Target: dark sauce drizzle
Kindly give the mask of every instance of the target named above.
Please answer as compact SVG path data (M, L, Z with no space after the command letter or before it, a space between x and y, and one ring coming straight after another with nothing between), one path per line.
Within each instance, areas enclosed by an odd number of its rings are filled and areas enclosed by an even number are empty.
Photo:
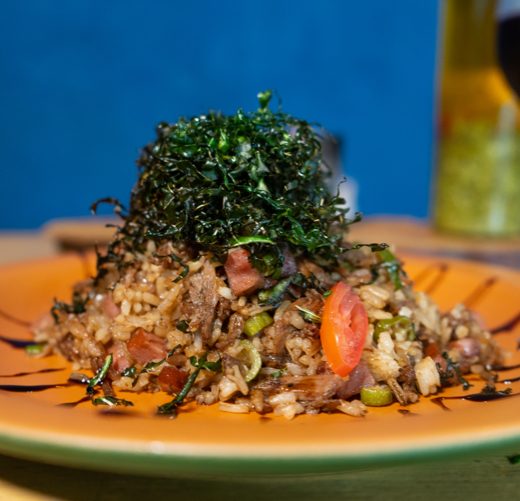
M491 335L492 334L497 334L503 332L508 332L514 329L520 322L520 313L516 315L508 321L501 325L497 327L490 330Z
M517 378L513 378L504 380L497 381L498 383L511 384L509 383L520 381L520 377L515 377Z
M398 409L398 412L404 416L406 417L409 416L416 416L419 414L413 413L406 409Z
M413 280L414 284L417 286L418 284L422 282L430 275L438 269L444 265L438 263L436 264L430 265L425 268L421 271L418 274Z
M48 368L30 372L23 372L7 375L0 375L1 378L13 378L25 376L35 374L48 373L60 371L64 370L64 368Z
M34 385L0 385L0 390L6 391L8 392L25 393L40 392L48 389L55 388L62 388L70 385L66 383L64 384L59 384Z
M448 265L442 262L439 266L437 275L433 282L426 288L424 292L429 295L430 295L438 288L445 278L446 275L449 269Z
M11 322L25 327L29 327L31 324L31 322L22 320L15 317L5 312L0 310L0 317L2 317L7 320Z
M497 281L497 277L492 277L487 279L482 283L476 287L476 289L462 302L465 306L469 308L482 298L485 293L489 291L489 290Z
M490 370L498 372L512 370L520 368L520 364L516 364L518 365L511 365L507 366L499 365L493 365L489 366Z
M10 345L15 348L19 348L23 349L27 347L27 346L31 346L39 344L38 342L27 340L22 340L10 338L3 336L0 335L0 341L2 341Z
M55 405L58 407L75 407L79 404L90 400L90 398L89 396L85 396L80 399L76 401L72 402L68 402Z
M438 405L445 410L452 411L442 402L445 400L466 400L474 402L487 402L500 399L514 397L520 395L520 393L510 394L502 394L494 393L492 394L479 393L475 394L465 395L460 396L448 397L436 397L431 399L430 401L435 404Z

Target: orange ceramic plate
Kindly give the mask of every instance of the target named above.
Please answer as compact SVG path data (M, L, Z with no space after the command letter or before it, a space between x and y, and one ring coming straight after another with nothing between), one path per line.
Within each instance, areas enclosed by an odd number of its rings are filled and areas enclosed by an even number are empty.
M72 385L31 393L16 393L0 390L0 452L26 458L79 467L174 476L191 475L278 475L335 472L358 468L502 449L512 453L520 444L520 398L508 398L487 403L452 400L446 401L451 411L446 411L426 398L408 408L409 413L403 414L398 404L383 408L372 408L363 419L340 414L296 417L293 421L269 416L228 414L217 411L217 406L201 407L191 404L183 408L176 420L155 415L156 406L169 400L164 393L137 396L120 393L120 397L134 401L135 407L107 415L87 401L71 409L57 404L79 401L85 394L85 387ZM429 258L407 257L405 269L421 290L429 289L443 311L465 300L493 327L515 316L520 311L520 272L473 263ZM50 259L0 267L0 310L19 319L32 320L51 306L53 297L63 300L70 298L70 284L85 277L86 269L93 266L74 254ZM28 358L22 350L0 342L0 385L16 384L33 385L66 383L71 366L58 357L39 359ZM30 337L28 329L3 316L0 320L0 336L25 339ZM498 341L514 355L507 363L520 363L520 354L517 350L518 329L497 335ZM20 372L31 372L48 368L65 368L61 371L28 375L15 378L5 377ZM461 387L445 390L443 396L464 395ZM470 378L474 386L468 393L477 393L483 385L481 381ZM520 370L501 374L517 378ZM520 394L520 382L509 385Z

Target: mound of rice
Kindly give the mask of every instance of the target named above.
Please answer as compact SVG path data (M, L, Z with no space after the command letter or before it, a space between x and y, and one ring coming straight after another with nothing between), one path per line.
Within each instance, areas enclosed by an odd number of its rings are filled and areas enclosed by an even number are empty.
M84 312L78 314L55 309L56 323L49 313L34 328L35 341L46 345L39 357L55 352L73 363L73 371L99 371L111 353L112 363L102 387L105 396L143 392L180 393L185 387L189 376L196 371L190 357L200 358L207 352L208 362L222 361L221 370L201 370L186 397L202 405L217 404L222 412L271 414L291 419L301 413L340 412L353 416L363 416L368 408L358 399L362 387L390 388L395 399L403 406L416 402L420 395L434 394L442 385L460 384L455 374L441 380L440 373L446 370L444 351L463 373L474 373L494 384L485 366L502 363L502 353L490 334L473 318L471 312L460 304L443 316L427 294L414 292L408 279L402 275L403 286L397 290L387 271L383 268L375 282L365 285L372 280L371 266L377 263L376 253L367 248L346 251L339 259L344 264L328 272L309 259L288 257L293 272L316 276L318 287L305 289L292 285L275 305L259 306L259 288L235 297L224 264L219 262L208 252L198 252L186 245L163 242L159 249L149 240L145 253L126 254L123 276L109 264L107 274L95 284L90 280L75 285L75 294L89 295ZM326 297L318 291L328 290L340 281L347 283L360 298L368 314L369 326L361 360L347 378L332 373L321 345L319 323L302 313L302 309L321 318ZM409 318L414 325L414 340L404 331L381 331L375 341L374 330L379 321L394 319L397 315ZM248 321L261 315L267 325L251 335L245 333ZM151 362L155 362L153 369L139 374ZM274 280L262 284L263 289L273 287ZM179 259L160 257L175 254Z

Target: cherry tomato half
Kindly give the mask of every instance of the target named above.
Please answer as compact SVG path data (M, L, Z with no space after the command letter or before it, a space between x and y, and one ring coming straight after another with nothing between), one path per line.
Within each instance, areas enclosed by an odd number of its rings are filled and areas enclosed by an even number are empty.
M344 378L356 367L359 362L366 339L368 327L368 319L366 311L359 297L354 293L350 287L341 281L330 290L334 292L326 300L323 312L320 333L322 345L329 364L333 372Z

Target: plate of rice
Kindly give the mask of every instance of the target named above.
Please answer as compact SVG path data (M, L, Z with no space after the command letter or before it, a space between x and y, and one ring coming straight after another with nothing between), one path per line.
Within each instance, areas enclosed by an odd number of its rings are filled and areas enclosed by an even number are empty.
M469 262L400 255L385 243L349 242L348 226L360 220L359 213L349 219L345 202L329 190L316 126L269 107L272 92L259 93L259 111L228 116L212 113L157 126L157 140L144 147L138 160L139 176L127 207L111 197L94 203L112 203L121 220L108 247L86 256L73 254L0 268L0 329L2 349L0 450L7 454L75 466L162 475L276 475L322 473L519 446L520 427L515 410L516 315L520 278L519 272Z

